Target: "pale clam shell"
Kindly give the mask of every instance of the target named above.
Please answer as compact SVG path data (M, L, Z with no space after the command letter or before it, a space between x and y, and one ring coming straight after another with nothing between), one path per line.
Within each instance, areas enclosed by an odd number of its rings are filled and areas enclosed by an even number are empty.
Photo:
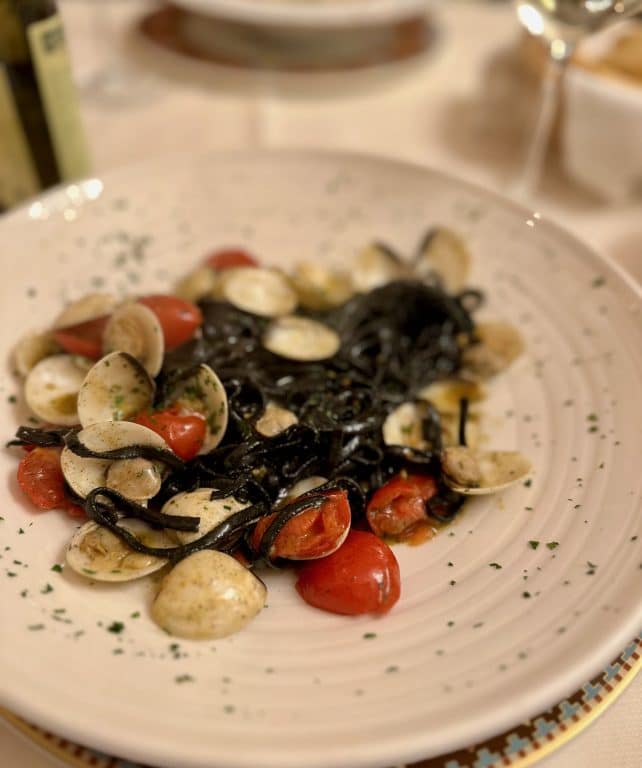
M106 355L91 368L81 386L78 397L78 413L80 424L84 427L97 423L111 420L115 421L127 419L151 406L153 402L155 386L153 381L141 363L129 354L118 351Z
M320 322L304 317L293 315L287 315L271 321L263 336L263 345L272 353L291 360L308 362L325 360L335 356L341 345L341 340L339 336L334 330Z
M91 360L80 356L65 354L59 354L44 358L33 367L26 378L24 391L27 404L33 413L39 418L51 424L61 426L72 426L79 423L77 408L77 397L86 374L93 364Z
M133 301L122 305L112 314L105 328L103 339L103 350L105 354L116 351L124 352L129 354L141 363L141 364L153 378L160 372L163 362L165 348L162 327L155 313L145 305Z
M164 440L158 434L144 426L124 421L109 421L90 425L79 432L77 436L80 442L92 451L101 452L123 448L134 445L149 445L169 452L170 450ZM106 486L110 467L115 462L110 459L81 457L65 446L61 455L61 466L65 479L74 492L82 498L86 498L89 493L96 488ZM132 488L128 494L119 482L117 490L125 496L134 500L142 498L140 490L136 488L136 483L132 481ZM116 461L130 461L125 458Z
M135 551L107 528L93 521L89 521L76 531L66 551L66 563L77 573L92 580L108 582L123 582L140 578L159 570L166 564L168 560ZM125 518L118 523L135 535L144 544L151 547L165 548L174 546L174 542L164 532L152 528L140 520Z
M267 588L254 574L229 555L213 550L203 550L190 555L179 562L164 578L151 609L152 616L158 625L171 635L192 639L216 639L226 637L239 631L249 623L264 607L267 595Z

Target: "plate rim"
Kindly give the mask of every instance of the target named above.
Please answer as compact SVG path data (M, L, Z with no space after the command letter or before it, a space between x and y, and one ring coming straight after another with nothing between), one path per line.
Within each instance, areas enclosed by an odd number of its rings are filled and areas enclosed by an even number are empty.
M173 0L177 5L209 16L217 15L240 22L271 25L317 27L330 27L362 23L377 24L391 23L415 15L426 14L433 0L371 0L367 3L363 0L350 0L329 2L317 5L305 3L301 4L287 0L271 0L262 3L257 0Z
M116 168L86 180L101 179L105 185L117 185L120 177L127 177L141 167L152 167L186 158L191 162L200 159L209 162L218 157L230 162L260 158L265 162L277 162L280 157L298 161L330 159L338 163L372 164L431 177L481 196L494 205L526 218L531 217L530 209L495 192L424 164L375 154L317 149L251 149L231 151L218 150L201 153L178 152L167 156L146 159ZM520 716L530 717L568 695L609 661L639 629L641 614L632 612L616 634L610 634L609 641L584 654L582 664L574 663L572 677L565 682L553 684L541 689L537 698L529 697L530 703L519 710ZM637 302L642 302L642 286L622 267L606 254L597 251L554 221L542 216L539 221L558 240L587 254L595 264L617 276L636 298ZM73 728L62 713L40 710L13 693L2 691L2 703L17 714L63 736L77 740L78 730ZM485 739L515 723L515 709L512 705L494 711L492 723L486 715L469 728L465 739L453 739L449 731L447 745L443 739L430 750L434 754ZM420 734L406 740L402 754L396 749L394 758L389 751L382 756L381 751L392 744L391 740L377 743L376 753L359 747L359 754L349 754L351 768L380 765L400 759L407 761L427 758ZM33 202L63 199L68 182L26 202L0 219L0 233L6 228L27 225L25 216ZM96 739L91 739L93 747L109 753L123 753L112 735L106 734ZM167 755L165 750L166 757L174 762L161 761L160 765L204 766L203 760L195 756L186 760L182 754ZM130 737L125 748L129 759L150 761L150 752L142 753L135 737ZM284 753L276 754L263 765L284 768L300 768L299 762L284 761ZM250 757L234 763L235 768L254 768ZM326 764L318 761L310 765L326 768Z

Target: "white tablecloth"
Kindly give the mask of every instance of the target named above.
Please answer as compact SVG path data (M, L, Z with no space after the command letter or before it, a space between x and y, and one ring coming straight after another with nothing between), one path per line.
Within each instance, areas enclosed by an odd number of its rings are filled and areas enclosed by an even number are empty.
M96 172L172 152L226 148L288 146L341 148L394 156L431 165L501 192L515 175L519 160L518 145L528 111L516 94L514 65L506 54L517 41L518 31L509 5L447 1L437 5L438 40L428 55L415 62L376 71L337 75L283 75L233 72L164 52L132 32L134 20L156 5L139 0L60 0L82 99L82 105ZM642 202L613 207L603 204L565 179L555 160L550 165L536 206L596 248L603 250L642 281ZM606 713L580 736L540 763L542 768L638 768L642 763L642 675ZM57 763L0 723L0 764L9 768L51 768ZM110 97L92 92L86 85L104 70L118 75Z

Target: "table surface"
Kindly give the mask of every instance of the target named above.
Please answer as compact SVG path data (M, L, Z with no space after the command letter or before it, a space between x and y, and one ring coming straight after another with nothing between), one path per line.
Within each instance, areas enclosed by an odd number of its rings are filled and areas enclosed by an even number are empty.
M235 71L180 57L143 40L136 32L136 21L158 6L147 0L59 0L65 23L96 173L169 153L215 149L292 146L354 150L402 158L432 166L494 190L506 190L519 169L520 149L533 101L532 84L519 77L514 55L520 36L509 3L435 2L436 41L426 55L411 63L353 73L304 75ZM574 185L560 170L560 157L550 157L542 187L534 202L540 211L614 259L642 283L642 200L610 206ZM642 679L640 675L602 717L571 742L538 764L543 768L638 768L642 751ZM5 768L51 768L60 764L0 722L0 752ZM103 89L95 87L103 77Z

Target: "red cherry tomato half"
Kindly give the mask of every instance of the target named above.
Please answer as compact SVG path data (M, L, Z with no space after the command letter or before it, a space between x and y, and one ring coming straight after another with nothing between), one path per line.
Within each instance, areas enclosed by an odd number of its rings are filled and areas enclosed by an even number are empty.
M319 493L327 499L318 507L307 510L290 519L284 526L276 537L270 551L270 557L303 560L321 558L336 550L345 537L351 523L351 511L346 491L331 491ZM265 532L278 513L259 520L255 527L250 540L252 548L258 551Z
M166 349L171 350L190 340L196 331L203 323L203 317L199 308L194 304L175 296L158 294L142 297L138 301L152 310L157 317L162 327Z
M369 613L380 614L388 612L400 597L400 571L395 555L386 543L372 533L352 529L339 549L327 557L310 562L301 567L296 584L297 591L307 603L322 610L347 615L356 615Z
M131 420L136 423L151 429L162 437L175 454L185 461L189 461L197 455L203 444L206 434L206 421L202 415L193 413L183 413L177 408L172 407L156 412L141 412Z
M22 490L36 508L40 510L49 510L65 506L66 501L64 486L64 478L60 464L61 449L48 447L37 447L25 454L20 462L17 473L18 482Z
M223 249L212 252L204 260L204 265L216 270L222 270L237 267L258 267L260 262L250 253L242 249Z
M105 327L110 316L102 316L81 323L53 330L53 336L56 342L68 353L82 355L91 359L99 359L102 354L102 340Z
M436 494L438 490L437 482L433 477L421 475L400 475L394 477L375 492L367 506L367 520L373 532L379 536L401 536L408 533L413 527L427 519L426 502Z

